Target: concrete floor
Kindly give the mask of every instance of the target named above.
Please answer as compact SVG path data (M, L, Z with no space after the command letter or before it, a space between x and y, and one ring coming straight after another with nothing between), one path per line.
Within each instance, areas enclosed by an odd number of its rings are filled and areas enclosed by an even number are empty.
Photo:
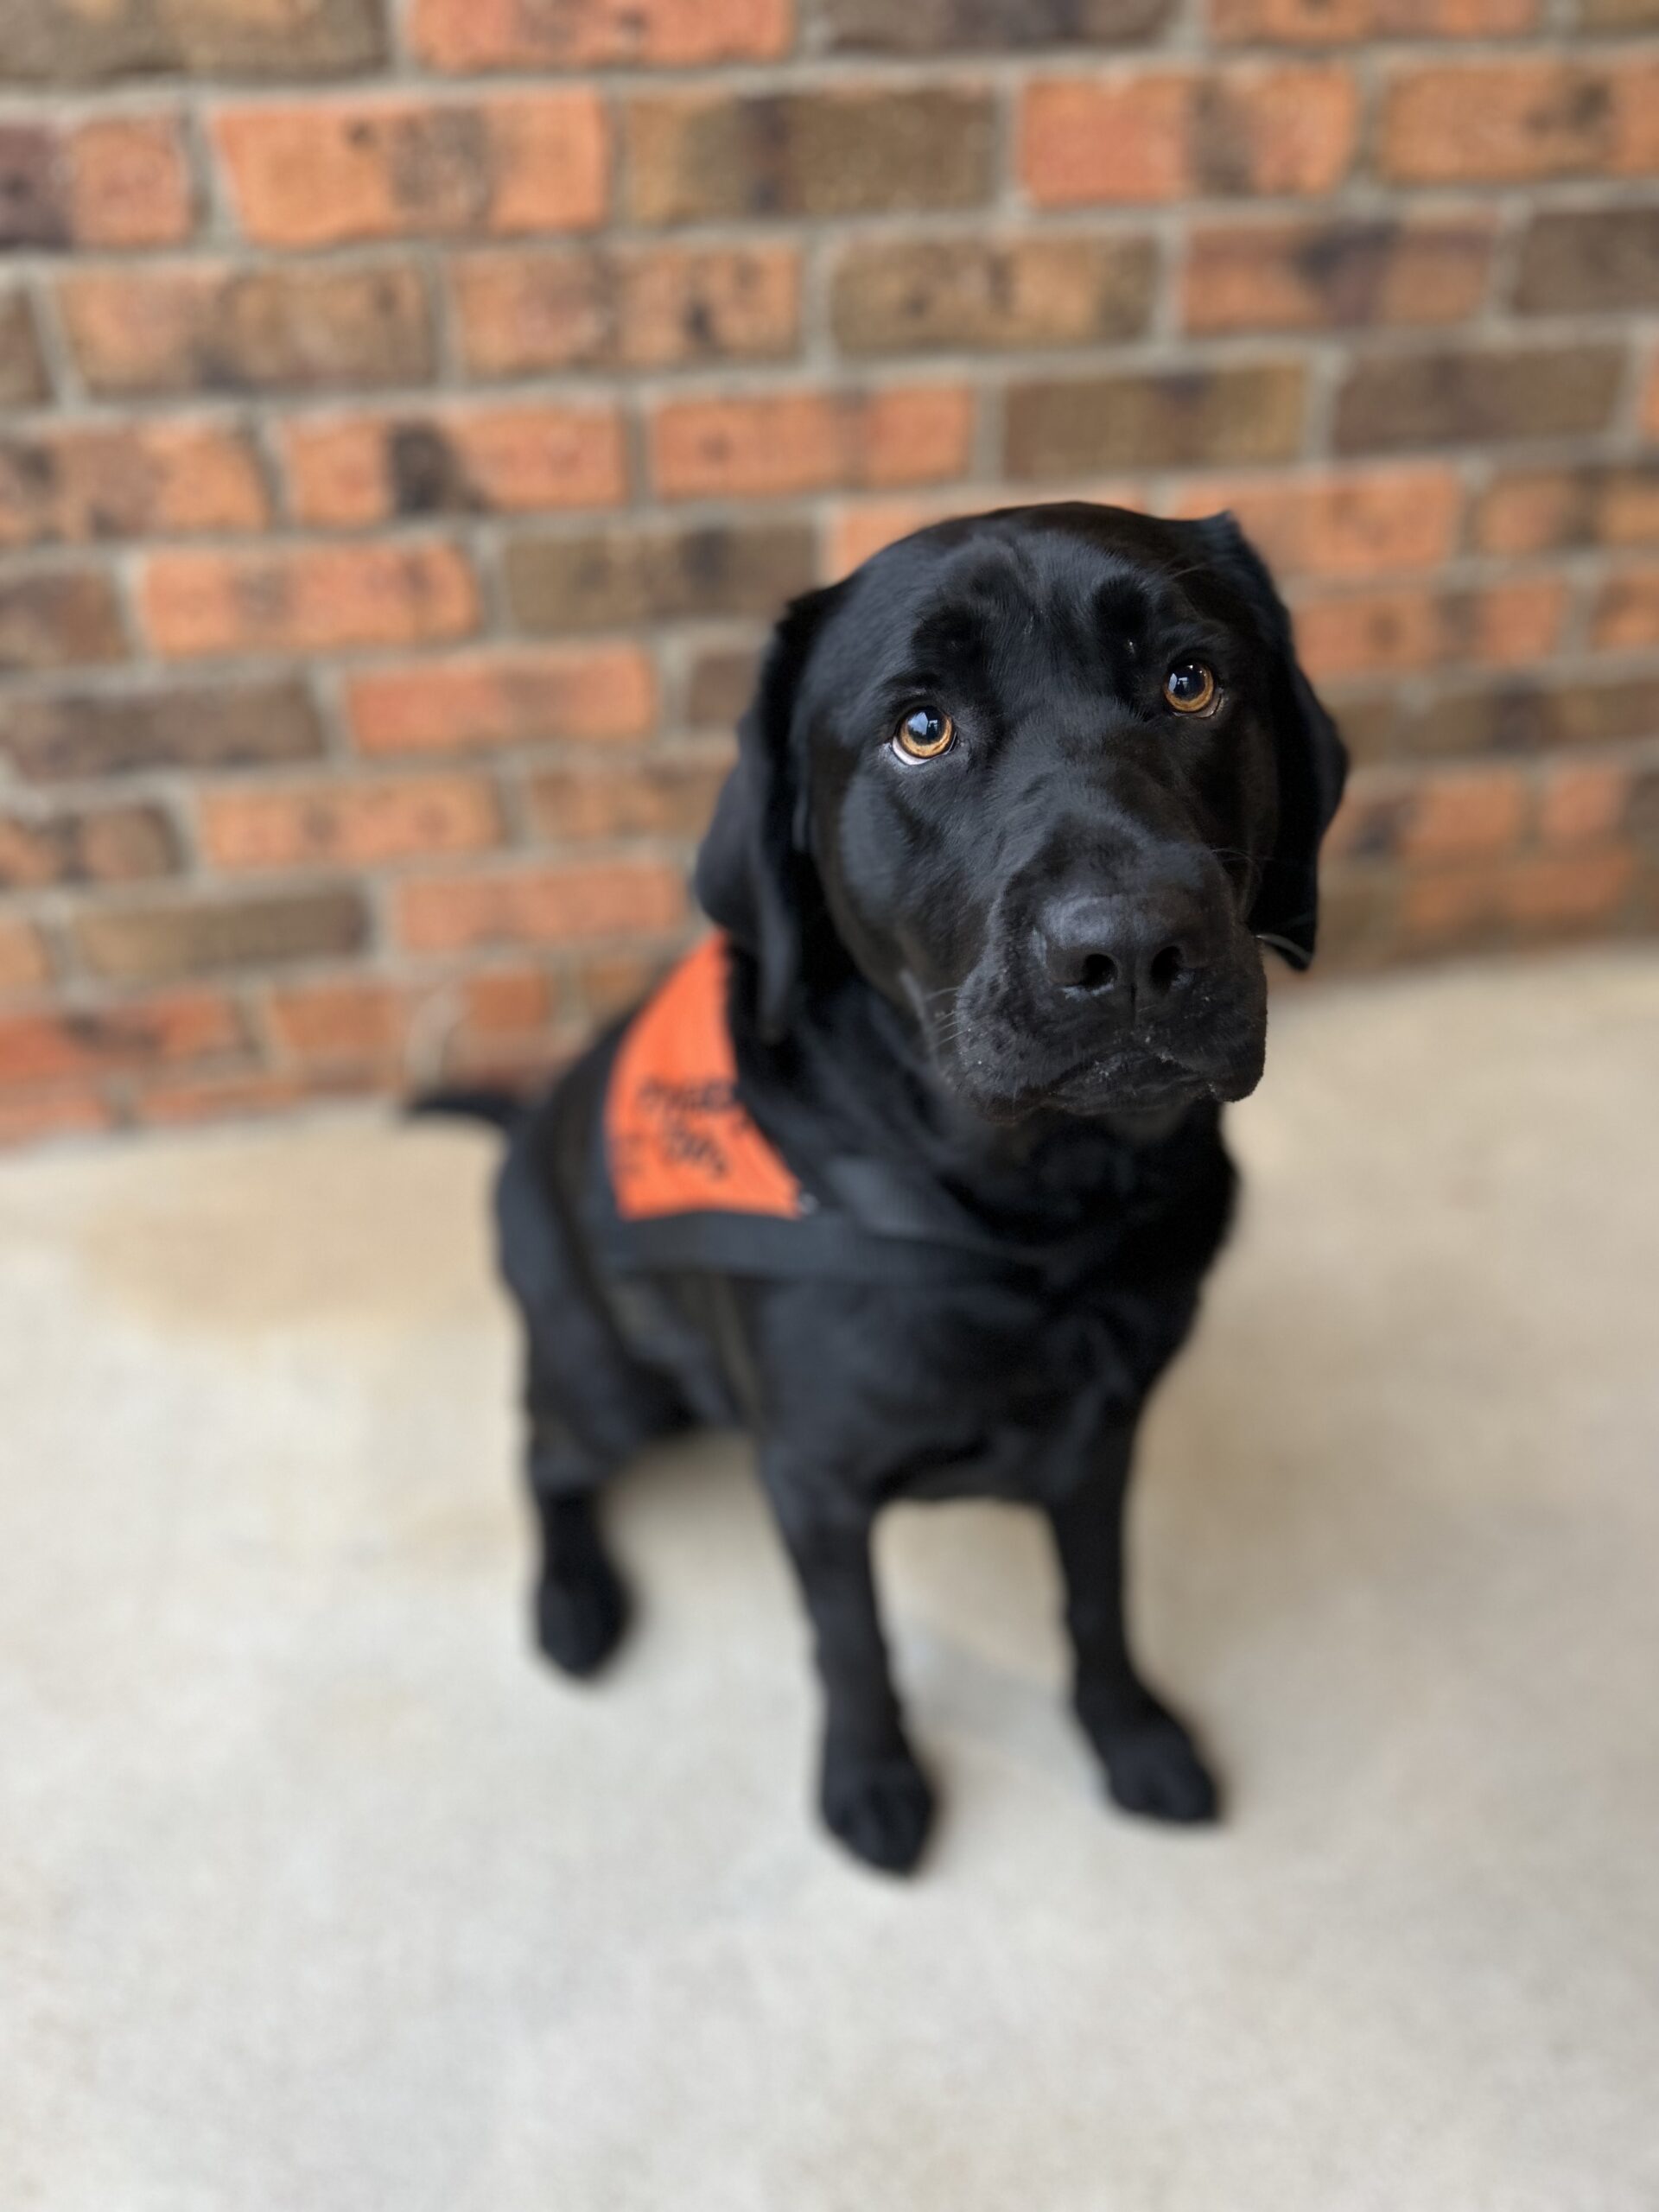
M480 1204L493 1153L486 1135L356 1117L13 1160L0 1169L0 2202L27 2212L1654 2212L1659 2183L1659 957L1623 954L1325 991L1279 1006L1264 1092L1235 1117L1251 1197L1200 1334L1151 1424L1137 1533L1144 1644L1229 1777L1232 1818L1216 1834L1161 1834L1110 1815L1058 1706L1053 1590L1039 1529L995 1509L938 1509L895 1519L882 1558L919 1741L945 1796L938 1841L913 1887L863 1876L822 1842L804 1814L810 1714L797 1617L739 1446L713 1439L639 1471L619 1497L618 1540L645 1598L637 1636L603 1688L578 1693L536 1671L524 1650L507 1317L490 1287Z

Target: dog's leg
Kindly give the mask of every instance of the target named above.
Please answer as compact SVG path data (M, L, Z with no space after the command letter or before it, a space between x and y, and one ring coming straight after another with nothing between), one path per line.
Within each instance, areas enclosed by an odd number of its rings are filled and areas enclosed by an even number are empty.
M1073 1707L1104 1766L1111 1797L1125 1809L1166 1821L1199 1823L1217 1817L1217 1789L1185 1727L1142 1681L1129 1650L1124 1611L1124 1514L1134 1441L1133 1427L1127 1426L1099 1439L1082 1480L1049 1507L1065 1586L1065 1617L1075 1654Z
M528 1143L521 1138L512 1146L497 1181L496 1206L502 1275L518 1307L524 1326L528 1484L540 1535L540 1555L533 1599L533 1632L544 1656L567 1675L580 1677L594 1673L619 1642L628 1615L625 1589L605 1550L596 1516L595 1494L611 1472L652 1436L677 1424L678 1413L663 1383L632 1361L596 1300L569 1226L551 1201Z
M827 1826L856 1856L885 1872L907 1873L920 1856L932 1814L931 1791L906 1741L890 1673L873 1575L870 1516L847 1507L806 1497L772 1465L766 1481L812 1624L816 1660L825 1700L820 1782L820 1808Z
M546 1657L564 1673L581 1679L596 1671L617 1644L626 1624L626 1592L606 1550L597 1521L594 1495L607 1469L583 1465L569 1428L537 1388L533 1358L530 1394L531 1440L526 1460L530 1492L539 1529L540 1557L534 1593L534 1624L537 1643Z

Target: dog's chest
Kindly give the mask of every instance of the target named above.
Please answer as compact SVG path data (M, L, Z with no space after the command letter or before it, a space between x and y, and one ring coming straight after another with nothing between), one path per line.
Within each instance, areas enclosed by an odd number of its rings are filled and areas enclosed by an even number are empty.
M921 1295L874 1286L851 1296L842 1287L796 1285L760 1292L751 1315L769 1427L804 1458L842 1471L877 1498L988 1496L1033 1500L1065 1486L1091 1437L1131 1418L1191 1325L1198 1281L1152 1292L1125 1284L1092 1286L1063 1295L967 1278Z

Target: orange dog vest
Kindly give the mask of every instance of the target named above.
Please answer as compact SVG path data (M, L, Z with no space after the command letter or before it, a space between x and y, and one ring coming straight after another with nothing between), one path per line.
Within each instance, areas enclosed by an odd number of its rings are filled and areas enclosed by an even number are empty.
M706 939L673 969L625 1033L614 1062L606 1103L605 1128L610 1179L617 1216L626 1223L704 1211L799 1220L803 1212L801 1185L736 1096L736 1068L726 1012L728 968L726 940L718 935Z

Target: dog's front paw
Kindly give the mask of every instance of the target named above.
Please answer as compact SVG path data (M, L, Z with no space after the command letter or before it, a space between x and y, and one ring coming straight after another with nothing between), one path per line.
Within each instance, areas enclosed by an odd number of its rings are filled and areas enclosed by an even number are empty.
M820 1803L826 1825L855 1855L879 1871L896 1874L909 1873L919 1857L932 1819L932 1790L911 1753L903 1746L879 1754L827 1749L823 1759Z
M627 1618L627 1599L623 1586L607 1559L597 1550L543 1574L535 1594L535 1627L537 1644L545 1656L563 1673L579 1679L594 1674L619 1643Z
M1185 1727L1171 1712L1148 1695L1141 1710L1108 1722L1084 1717L1085 1726L1106 1770L1109 1796L1121 1808L1150 1818L1184 1824L1212 1823L1220 1815L1217 1788Z

